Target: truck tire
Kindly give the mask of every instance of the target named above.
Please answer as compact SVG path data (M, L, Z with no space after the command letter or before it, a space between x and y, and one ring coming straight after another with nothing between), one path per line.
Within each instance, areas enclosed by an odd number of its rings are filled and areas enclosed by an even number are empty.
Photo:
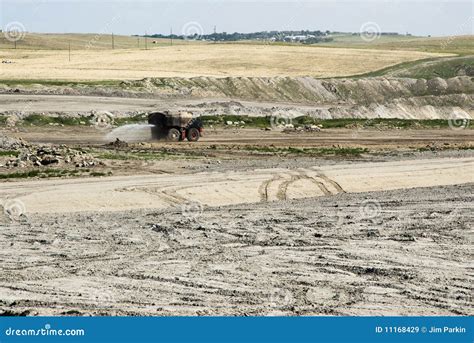
M167 140L173 142L177 142L180 140L181 136L181 134L179 130L175 128L170 128L167 135Z
M198 141L200 137L200 133L198 129L196 128L190 128L187 132L187 137L188 141L193 142L194 142Z

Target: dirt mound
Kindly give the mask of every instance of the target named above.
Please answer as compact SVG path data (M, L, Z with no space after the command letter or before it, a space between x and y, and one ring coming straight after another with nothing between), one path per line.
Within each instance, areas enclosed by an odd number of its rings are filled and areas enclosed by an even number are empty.
M321 80L310 77L285 77L263 78L238 77L220 78L201 77L195 78L159 78L125 82L121 85L126 89L144 88L149 92L165 96L186 96L198 98L223 98L275 102L275 106L271 108L253 107L243 106L241 102L224 103L215 102L213 106L200 104L197 109L211 114L220 112L227 114L272 115L279 111L294 111L294 116L309 115L320 118L405 118L428 119L444 119L456 117L471 118L474 100L474 85L473 78L465 76L447 79L435 78L427 80L423 79L392 78L338 79ZM308 108L298 108L282 105L281 102L304 104Z
M346 79L317 79L313 77L228 77L224 78L208 77L178 78L147 78L135 81L124 81L116 85L102 86L79 84L68 86L8 86L0 84L0 93L9 93L14 90L24 94L85 95L117 97L161 98L220 99L229 99L233 102L227 104L231 107L242 105L236 100L283 102L317 105L321 104L342 105L340 104L365 105L373 103L383 103L397 99L410 99L415 98L422 106L425 97L436 96L474 95L474 79L469 76L459 76L445 79L437 77L429 79L391 78L380 77L376 78Z
M181 78L149 78L138 81L126 81L121 84L124 89L143 88L156 94L171 95L187 95L197 97L235 98L256 100L322 103L334 103L340 101L355 103L363 103L384 102L392 99L404 97L415 97L431 95L468 94L474 94L474 83L471 77L464 76L447 79L436 78L429 80L420 79L394 78L340 79L331 79L323 80L310 77L275 77L271 78L253 77L238 77L216 78L209 77Z
M295 116L308 115L319 118L398 118L429 119L472 118L474 111L474 78L466 76L444 79L439 77L428 79L389 78L333 79L318 79L311 77L230 77L224 78L206 77L184 78L148 78L136 81L127 81L108 87L108 96L114 96L116 100L124 96L130 97L128 104L137 98L158 98L167 107L174 107L178 101L184 104L183 109L203 114L219 114L260 116L273 115L283 111ZM72 92L59 86L45 86L39 89L25 87L21 89L22 93L43 94L46 88L46 94L67 94ZM103 96L103 86L76 85L73 94ZM116 111L109 108L113 115L123 115L124 111ZM86 108L84 113L89 114L93 108ZM115 104L116 108L123 108L123 104ZM190 103L201 98L202 102ZM140 106L150 106L141 102ZM111 106L111 102L107 101L107 106Z

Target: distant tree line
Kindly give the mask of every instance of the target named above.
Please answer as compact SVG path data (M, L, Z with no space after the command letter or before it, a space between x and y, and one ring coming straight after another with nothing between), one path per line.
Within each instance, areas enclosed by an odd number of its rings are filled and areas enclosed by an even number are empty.
M251 40L274 41L300 41L309 40L313 43L332 40L331 38L327 37L330 33L330 31L320 31L303 30L299 31L265 31L249 33L241 33L237 32L231 33L224 32L220 33L204 34L199 34L195 33L188 36L172 34L159 34L147 35L148 37L153 38L178 39L191 39L213 41L234 41ZM304 40L303 37L307 37ZM292 38L297 37L299 38Z
M335 34L344 34L361 35L361 33L355 33L323 31L319 30L314 31L310 30L302 30L298 31L266 31L247 33L241 33L237 32L231 33L223 32L219 33L205 34L194 33L189 36L173 34L158 34L146 35L146 37L153 38L184 40L197 40L221 42L230 42L250 40L268 42L295 42L303 44L315 44L319 43L330 42L334 40L331 36ZM396 36L401 34L394 32L380 32L379 35L386 36ZM408 32L405 36L411 36Z

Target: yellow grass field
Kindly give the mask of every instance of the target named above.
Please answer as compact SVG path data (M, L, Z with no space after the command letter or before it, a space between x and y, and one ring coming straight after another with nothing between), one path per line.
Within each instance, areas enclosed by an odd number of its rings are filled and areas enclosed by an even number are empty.
M373 71L399 63L443 55L439 54L411 51L394 51L362 49L329 48L306 46L287 46L236 44L192 43L172 46L158 46L148 50L129 49L99 50L90 49L72 50L70 62L68 50L47 50L7 49L0 52L0 60L12 60L11 64L0 64L0 79L57 80L101 80L138 79L148 77L183 77L206 76L220 77L235 76L256 76L260 77L285 76L303 76L326 77L348 76Z

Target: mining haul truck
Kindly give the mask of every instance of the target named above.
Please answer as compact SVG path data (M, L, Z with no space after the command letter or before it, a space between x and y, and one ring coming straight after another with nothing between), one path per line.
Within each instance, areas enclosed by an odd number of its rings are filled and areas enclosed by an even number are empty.
M172 113L168 111L162 112L154 112L149 114L148 119L148 123L152 125L151 130L153 139L161 139L165 138L169 141L177 142L178 141L182 141L186 139L192 142L198 141L202 134L203 129L202 120L198 117L194 117L192 113L188 112L180 112Z

